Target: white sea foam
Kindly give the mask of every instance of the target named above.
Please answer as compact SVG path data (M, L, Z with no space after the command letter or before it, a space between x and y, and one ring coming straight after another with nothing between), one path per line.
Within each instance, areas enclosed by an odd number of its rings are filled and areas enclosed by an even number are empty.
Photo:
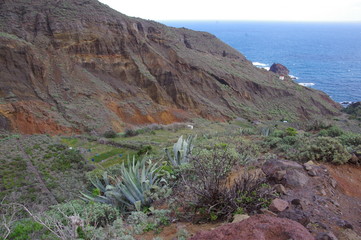
M268 65L268 64L257 62L252 62L253 65L259 67L267 67Z
M307 87L313 86L316 84L314 83L298 83L299 85Z
M261 67L264 69L268 71L270 70L270 67Z
M343 101L339 103L346 107L347 106L353 103L354 103L356 102L348 101Z
M290 75L288 76L292 79L296 79L295 80L299 79L299 78L293 75Z

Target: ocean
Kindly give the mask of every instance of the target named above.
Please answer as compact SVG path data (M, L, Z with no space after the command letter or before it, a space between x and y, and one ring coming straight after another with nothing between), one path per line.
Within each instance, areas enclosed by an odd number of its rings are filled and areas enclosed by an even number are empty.
M258 67L268 68L274 63L280 63L286 66L290 71L290 75L294 76L296 82L303 85L324 91L335 101L340 102L350 102L361 101L361 23L297 23L275 22L244 22L222 21L162 21L163 24L174 27L183 27L199 31L205 31L213 34L223 41L239 51L243 54Z

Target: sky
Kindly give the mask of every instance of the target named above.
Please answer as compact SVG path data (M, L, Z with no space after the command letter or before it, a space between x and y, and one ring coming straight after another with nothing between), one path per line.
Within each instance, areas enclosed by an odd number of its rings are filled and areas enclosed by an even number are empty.
M99 0L120 12L130 16L159 21L182 20L239 20L262 21L319 21L323 22L356 21L361 21L361 0L246 0L185 0L179 1L161 0Z

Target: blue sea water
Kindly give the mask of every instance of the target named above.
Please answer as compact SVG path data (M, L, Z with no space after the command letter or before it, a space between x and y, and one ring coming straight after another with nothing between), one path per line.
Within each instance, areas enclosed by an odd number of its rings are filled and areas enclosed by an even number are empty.
M290 70L290 74L296 77L295 81L302 84L324 91L334 100L338 102L347 101L361 101L361 23L296 23L274 22L242 22L220 21L163 21L164 24L174 27L183 27L199 31L204 31L209 32L215 35L220 39L245 55L251 61L259 67L268 67L274 63L280 63L286 66Z

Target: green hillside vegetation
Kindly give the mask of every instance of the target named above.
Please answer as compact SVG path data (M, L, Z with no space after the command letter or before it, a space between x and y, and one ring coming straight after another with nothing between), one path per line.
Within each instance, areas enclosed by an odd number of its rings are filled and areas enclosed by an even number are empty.
M132 239L151 230L155 236L173 221L191 221L195 223L206 222L231 221L234 214L245 213L251 214L267 206L277 195L264 178L253 174L260 164L271 159L289 159L301 162L314 161L342 164L348 163L361 164L361 162L352 160L351 155L361 151L361 135L343 130L342 121L335 121L331 124L318 121L307 124L283 122L254 123L241 119L225 122L211 122L201 119L195 119L192 124L195 129L191 129L185 124L159 125L155 124L136 129L129 129L121 133L98 135L61 136L33 135L28 136L8 134L1 135L0 181L1 201L0 239L84 239ZM228 176L237 166L246 170L243 176L232 185L226 186ZM179 239L184 239L185 233L179 233Z
M348 113L346 114L350 114L350 116L352 119L356 119L360 121L361 121L361 102L358 102L351 104L345 108L344 107L343 112Z

